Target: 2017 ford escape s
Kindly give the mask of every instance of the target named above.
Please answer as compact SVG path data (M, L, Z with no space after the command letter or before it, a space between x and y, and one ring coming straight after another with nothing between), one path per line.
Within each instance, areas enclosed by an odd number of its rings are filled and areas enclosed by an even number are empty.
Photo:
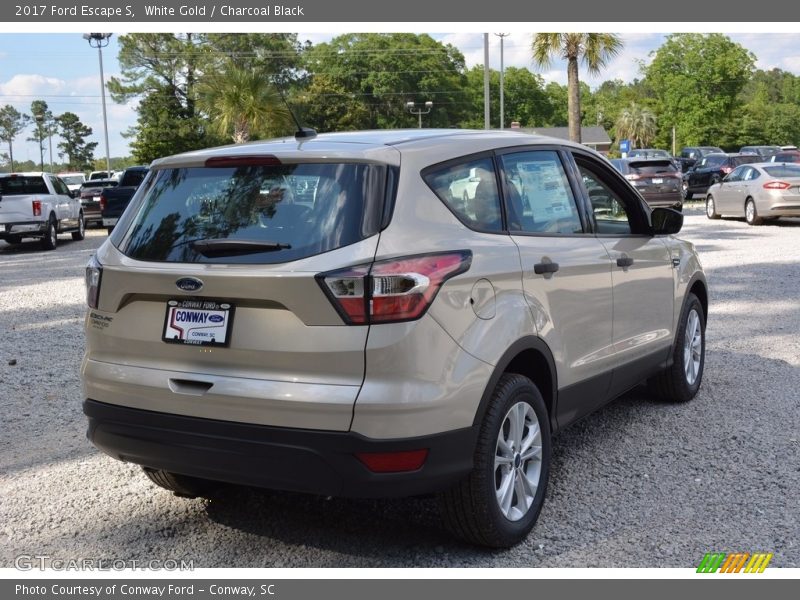
M228 482L327 495L370 497L439 493L446 527L468 542L495 547L514 545L530 532L542 507L549 473L552 434L645 380L664 398L680 402L694 398L703 377L708 291L693 245L672 237L682 227L682 214L665 208L649 209L633 187L599 155L577 144L513 132L415 130L342 133L284 139L199 151L157 160L115 229L87 266L87 348L82 366L89 439L112 457L141 465L152 481L179 494L198 495L209 482ZM453 193L468 186L475 194Z

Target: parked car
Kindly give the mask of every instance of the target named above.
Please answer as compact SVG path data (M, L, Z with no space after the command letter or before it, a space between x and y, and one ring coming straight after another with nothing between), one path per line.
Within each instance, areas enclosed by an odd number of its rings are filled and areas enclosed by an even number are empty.
M794 145L784 145L779 148L783 151L790 150L798 150L798 147Z
M89 176L87 180L108 179L115 179L115 171L92 171Z
M83 172L62 172L57 175L67 186L70 192L73 197L78 197L81 184L87 180Z
M744 154L754 154L759 156L763 161L767 161L774 154L781 152L781 146L774 146L764 145L762 146L745 146L740 148L739 153Z
M80 186L79 197L84 213L84 217L87 224L93 223L99 226L102 225L101 203L101 196L105 188L113 187L117 186L118 181L113 179L94 179L86 182Z
M702 158L688 171L683 175L683 195L685 200L691 199L694 194L705 194L709 187L718 182L739 165L762 161L757 154L711 154Z
M776 154L772 155L769 159L770 162L792 163L800 162L800 151L794 150L789 150L785 151L782 151Z
M706 214L709 219L715 219L723 216L744 217L749 225L760 225L765 221L774 220L780 217L800 217L800 164L770 163L744 164L733 171L720 182L710 187L706 200Z
M51 250L56 248L58 234L71 232L73 240L84 240L84 217L79 200L72 197L65 183L58 177L49 173L35 172L21 172L23 173L0 174L0 239L12 244L19 244L25 238L39 238L44 249Z
M612 159L611 162L624 177L631 182L650 207L665 206L681 210L683 202L682 187L682 174L670 156L664 158L636 158Z
M719 147L705 146L699 146L697 147L684 147L681 151L680 157L676 157L680 165L681 169L684 173L694 166L697 161L710 154L721 154L725 152Z
M197 151L153 161L149 175L112 233L87 266L86 350L82 366L89 439L110 456L140 465L155 484L190 497L220 481L327 495L369 497L439 493L446 527L467 541L502 548L523 540L536 521L544 501L552 456L551 435L646 379L664 399L683 402L695 396L703 375L708 294L705 279L693 245L675 238L684 218L668 208L649 209L635 189L596 152L572 142L509 132L417 129L330 134ZM481 178L469 203L452 196L450 186L472 172ZM300 205L294 196L298 179L314 190Z
M110 234L148 172L148 167L144 166L127 167L119 179L117 186L104 189L100 197L102 224Z

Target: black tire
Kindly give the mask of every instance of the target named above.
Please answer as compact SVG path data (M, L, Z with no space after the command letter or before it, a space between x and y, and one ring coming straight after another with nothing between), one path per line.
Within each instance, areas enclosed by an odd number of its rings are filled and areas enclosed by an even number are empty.
M207 480L193 477L169 472L148 467L142 467L145 474L153 483L167 490L172 492L177 496L189 498L195 498L208 493L216 487L217 483Z
M112 226L110 227L106 227L107 234L110 235L113 231L114 227Z
M716 211L715 201L714 200L713 195L709 194L706 200L706 215L708 219L719 219L720 215Z
M52 214L49 219L46 232L41 241L42 248L46 250L54 250L57 246L57 223L55 218Z
M698 298L690 292L686 299L678 324L678 329L672 354L672 365L668 368L649 380L648 384L651 391L661 399L673 402L685 402L694 398L701 384L704 370L706 341L705 336L705 317L702 306ZM689 380L686 358L687 326L692 312L697 316L700 334L699 353L699 366L696 370L696 374L693 380ZM690 357L694 354L692 350Z
M540 392L528 378L518 374L506 373L501 376L494 390L479 433L474 455L473 469L467 477L452 488L440 494L440 506L445 527L454 535L472 544L497 548L511 547L524 539L533 528L543 505L549 474L551 455L551 437L548 413ZM504 436L507 430L505 426L511 414L511 409L522 403L526 404L526 419L530 414L528 407L532 409L539 424L541 450L538 463L533 457L524 463L520 459L522 453L517 453L507 467L497 466L498 438L503 427ZM504 468L517 475L525 465L539 469L538 484L529 507L515 519L507 517L503 512L497 499L498 474L502 480ZM527 425L522 431L526 438L532 431ZM518 498L516 490L511 497L511 503ZM535 438L531 448L536 447ZM516 476L512 476L512 481L517 481Z
M748 197L745 203L745 220L749 225L754 226L762 225L764 221L761 217L759 217L755 203L753 199Z
M79 227L78 231L71 233L73 241L82 241L85 237L85 222L83 213L81 212L79 215Z

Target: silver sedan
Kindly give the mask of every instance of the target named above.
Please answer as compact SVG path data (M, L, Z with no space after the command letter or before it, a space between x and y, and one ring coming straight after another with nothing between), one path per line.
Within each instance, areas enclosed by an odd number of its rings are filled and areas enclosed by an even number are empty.
M742 164L726 176L722 181L711 186L708 190L706 200L706 214L709 219L716 219L722 216L744 217L749 225L760 225L765 221L785 217L800 217L800 163L770 163Z

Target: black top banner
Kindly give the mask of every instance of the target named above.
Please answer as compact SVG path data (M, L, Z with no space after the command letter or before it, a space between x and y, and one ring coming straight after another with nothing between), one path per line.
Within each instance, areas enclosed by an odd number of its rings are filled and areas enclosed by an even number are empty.
M0 17L4 23L63 22L88 23L183 22L278 23L344 22L354 23L379 22L487 22L508 23L531 22L535 23L558 22L602 23L633 22L685 23L706 22L717 26L721 23L742 21L745 17L730 3L698 3L694 0L671 0L665 4L656 4L634 0L613 0L609 2L561 3L545 2L527 3L516 0L494 0L490 2L469 0L431 2L427 0L403 0L399 2L384 2L372 0L287 0L280 2L269 0L203 0L181 3L170 0L58 0L46 2L39 1L19 2L0 5ZM746 22L785 22L800 21L800 4L769 0L759 4L759 9L746 11Z

